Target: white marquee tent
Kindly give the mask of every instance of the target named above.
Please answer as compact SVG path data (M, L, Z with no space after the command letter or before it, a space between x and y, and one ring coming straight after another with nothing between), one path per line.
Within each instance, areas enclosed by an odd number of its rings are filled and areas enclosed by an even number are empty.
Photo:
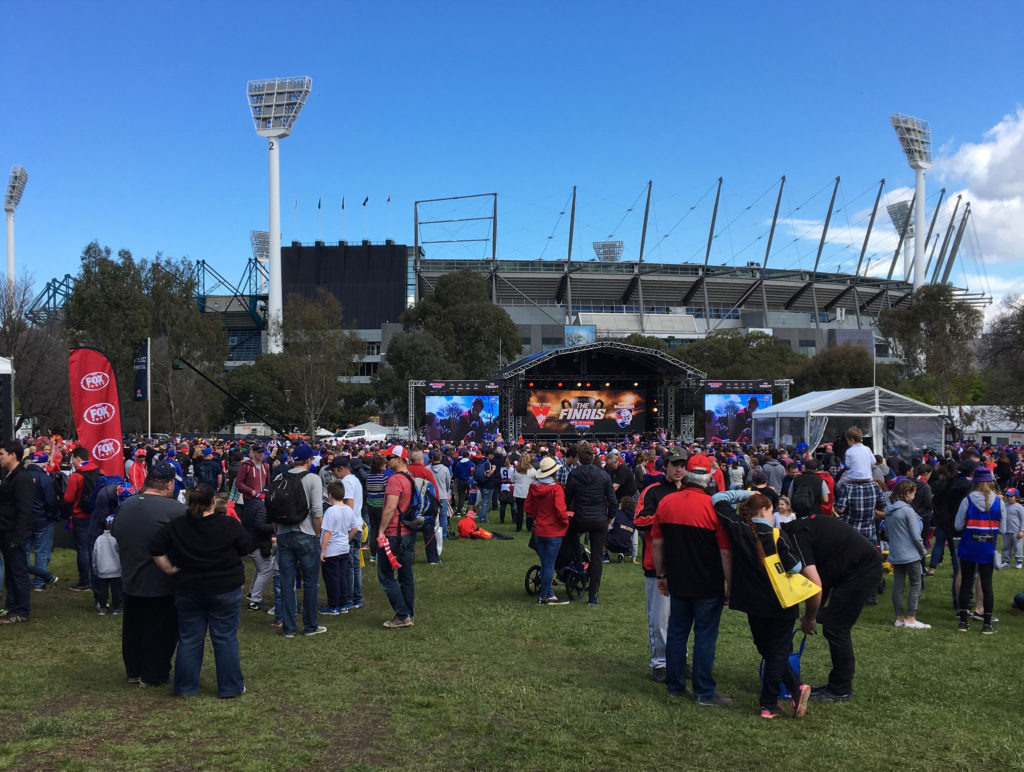
M755 442L759 444L793 447L803 441L813 448L823 441L833 441L853 426L859 427L864 435L864 441L877 455L887 455L894 447L908 455L920 452L923 448L938 449L943 447L945 415L941 409L879 387L864 387L811 392L755 412L753 416Z

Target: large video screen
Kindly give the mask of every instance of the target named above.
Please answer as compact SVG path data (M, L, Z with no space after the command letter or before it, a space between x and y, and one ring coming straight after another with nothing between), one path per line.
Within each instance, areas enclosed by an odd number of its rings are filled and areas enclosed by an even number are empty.
M551 391L531 390L527 410L522 429L524 434L562 434L566 433L619 434L641 433L645 431L646 417L645 399L640 392L609 390L555 390Z
M498 395L461 395L427 395L425 399L425 435L428 442L450 442L494 440L498 430L499 400Z
M752 417L756 410L772 406L772 395L768 393L760 393L726 394L705 394L705 440L751 442Z

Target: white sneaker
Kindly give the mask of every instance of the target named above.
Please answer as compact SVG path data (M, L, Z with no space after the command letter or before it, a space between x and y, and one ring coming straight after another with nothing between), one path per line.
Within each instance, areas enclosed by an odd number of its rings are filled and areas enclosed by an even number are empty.
M323 626L318 626L316 630L311 632L305 632L304 635L307 636L311 636L321 634L327 632L327 628Z
M904 627L906 623L902 620L898 619L894 621L893 626L897 628Z
M931 629L931 625L924 623L919 620L915 620L914 622L906 622L903 626L909 629Z

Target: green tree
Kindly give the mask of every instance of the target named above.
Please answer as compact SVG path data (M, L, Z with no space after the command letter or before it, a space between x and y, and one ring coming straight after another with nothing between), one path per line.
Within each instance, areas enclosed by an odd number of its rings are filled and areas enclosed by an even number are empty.
M845 388L855 388L872 386L873 382L882 387L894 389L899 386L898 369L891 365L880 365L875 367L871 354L862 347L853 345L843 345L830 347L794 366L789 375L795 381L792 392L793 396L809 392Z
M518 330L508 313L489 299L487 279L470 269L443 276L438 280L433 291L413 307L403 313L400 320L406 332L417 330L430 334L439 341L446 359L459 366L463 378L485 378L501 365L518 358L522 347Z
M973 378L956 378L974 371L974 356L972 345L982 332L983 313L967 303L956 299L950 285L928 285L916 290L908 306L884 310L879 316L879 330L902 359L908 376L916 376L935 394L937 403L948 408L966 401L973 384Z
M773 336L760 332L744 333L738 330L715 331L703 338L671 350L672 354L691 365L706 372L711 379L760 379L772 380L782 378L797 364L803 361L804 357L792 351L790 347Z
M152 339L151 371L154 430L178 431L207 429L215 418L218 401L215 391L191 371L173 371L172 362L181 356L208 373L219 373L228 349L219 316L201 314L195 299L196 284L192 264L187 260L174 261L157 254L152 261L136 261L128 250L120 250L114 259L109 248L92 242L84 250L76 283L65 307L64 328L71 345L96 347L108 356L118 376L124 430L136 432L145 428L147 405L132 400L132 353L148 337Z
M289 295L285 302L283 332L284 352L278 355L276 366L284 390L289 391L286 401L295 401L301 411L305 427L310 436L314 436L317 428L328 418L334 420L339 416L344 389L341 379L356 374L359 360L365 350L365 344L359 336L342 328L342 310L340 302L325 288L319 287L315 298L310 299L298 294Z
M385 361L373 378L375 399L382 412L395 417L398 422L406 420L408 389L408 380L449 379L463 378L463 372L458 364L447 358L442 343L430 333L418 329L395 334L389 342Z

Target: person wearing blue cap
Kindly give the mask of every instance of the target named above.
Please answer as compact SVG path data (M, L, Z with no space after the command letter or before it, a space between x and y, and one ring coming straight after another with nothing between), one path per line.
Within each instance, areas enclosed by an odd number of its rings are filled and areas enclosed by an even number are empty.
M1011 487L1004 491L1006 503L1003 520L1001 524L1002 542L1002 566L1010 566L1011 556L1015 557L1015 569L1024 569L1024 507L1019 502L1019 492L1017 488Z
M97 614L101 616L106 614L108 591L109 593L109 605L112 615L122 615L122 590L121 567L117 544L110 530L116 517L110 514L105 521L105 530L96 540L93 548L92 561L94 590ZM131 496L134 490L130 485L124 484L126 496Z

